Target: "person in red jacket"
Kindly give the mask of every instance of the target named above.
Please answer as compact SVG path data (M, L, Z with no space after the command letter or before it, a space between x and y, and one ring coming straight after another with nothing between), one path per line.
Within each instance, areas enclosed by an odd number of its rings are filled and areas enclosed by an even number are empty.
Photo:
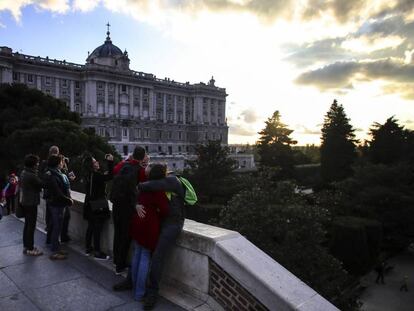
M6 204L7 214L9 215L13 213L15 213L16 205L16 197L18 190L18 180L17 176L13 173L11 173L8 178L8 182L2 192L2 197L6 199Z
M164 191L159 191L155 192L143 192L138 195L138 204L143 205L146 213L145 218L139 217L137 213L133 214L130 226L130 235L133 240L135 245L134 254L131 267L131 274L134 291L134 296L136 300L142 300L145 294L147 276L149 269L151 254L155 249L157 245L160 232L160 223L168 214L168 205L169 201ZM167 166L160 164L153 164L147 167L145 171L149 180L155 180L165 178L167 171Z

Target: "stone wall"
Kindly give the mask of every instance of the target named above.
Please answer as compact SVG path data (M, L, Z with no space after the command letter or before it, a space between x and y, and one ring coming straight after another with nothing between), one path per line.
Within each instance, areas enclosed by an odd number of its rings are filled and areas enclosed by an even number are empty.
M339 310L316 292L242 236L237 232L196 222L186 219L183 230L167 260L160 291L163 296L188 310L206 311L211 310L262 310L289 311L293 310L308 311L332 311ZM76 200L76 204L71 208L71 218L69 233L74 240L83 243L87 224L82 217L82 203L85 195L72 191L72 197ZM113 229L112 221L108 220L105 225L101 243L103 251L112 254ZM45 205L43 201L39 207L38 222L44 224L44 211Z
M252 295L232 277L212 260L210 258L209 263L209 295L215 299L225 310L244 311L262 311L269 310Z

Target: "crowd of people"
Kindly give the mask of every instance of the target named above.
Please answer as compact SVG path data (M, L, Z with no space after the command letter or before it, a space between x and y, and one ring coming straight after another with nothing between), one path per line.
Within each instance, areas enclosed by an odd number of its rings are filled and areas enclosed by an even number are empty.
M114 157L110 154L105 155L106 171L102 170L100 163L90 153L84 156L82 164L82 177L85 187L85 198L83 206L83 217L87 223L85 239L85 255L92 256L98 260L108 260L109 256L101 250L101 234L106 221L112 216L114 225L113 262L116 274L128 273L125 280L113 286L114 291L132 290L135 299L143 302L143 310L152 310L157 301L159 286L166 256L174 244L183 227L184 221L184 206L185 188L176 176L167 174L167 166L159 163L149 163L149 158L144 148L137 146L129 158L114 165ZM34 237L36 226L38 208L42 192L46 205L46 243L51 251L50 260L66 260L69 253L60 246L72 240L69 236L70 209L74 202L71 196L71 183L77 178L74 173L68 170L68 159L61 154L58 146L51 146L47 159L41 162L38 156L29 153L24 160L24 167L19 176L11 173L1 195L0 201L4 204L7 215L16 212L16 216L25 218L23 234L23 253L28 256L42 256L44 251L34 245ZM133 246L132 259L128 259L130 246ZM109 208L108 199L112 202L112 213ZM108 181L112 181L111 187L107 186Z

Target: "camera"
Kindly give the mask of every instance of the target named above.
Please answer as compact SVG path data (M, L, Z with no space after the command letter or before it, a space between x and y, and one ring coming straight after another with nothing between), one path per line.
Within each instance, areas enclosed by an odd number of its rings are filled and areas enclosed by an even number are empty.
M63 159L67 166L69 164L70 160L69 158L64 156Z

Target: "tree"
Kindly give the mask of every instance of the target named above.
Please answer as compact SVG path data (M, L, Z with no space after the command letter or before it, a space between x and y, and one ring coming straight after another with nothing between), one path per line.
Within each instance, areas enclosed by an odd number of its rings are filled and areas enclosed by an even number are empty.
M327 182L338 181L352 175L352 165L356 158L356 146L357 140L355 139L354 128L349 124L350 119L346 115L343 106L339 104L335 99L325 117L322 129L321 146L321 174L323 179Z
M407 144L408 133L404 129L404 127L399 125L397 120L393 117L389 117L384 124L382 124L375 122L370 129L370 134L372 138L369 144L368 152L370 160L374 163L378 164L381 163L386 165L396 163L400 161L406 157L408 149Z
M0 124L0 145L0 174L5 175L11 170L16 171L21 167L24 156L29 153L38 154L42 158L46 158L50 145L58 145L64 155L77 159L85 151L91 152L99 159L103 159L104 153L116 153L115 149L102 138L89 130L80 128L80 115L70 111L63 102L34 89L30 89L26 86L21 84L1 84L0 89L0 101L1 105ZM71 168L76 167L76 159L74 164L71 160Z
M220 225L226 228L237 231L302 280L308 284L328 299L338 298L348 279L347 273L343 270L339 261L332 256L324 246L326 239L325 224L329 222L330 216L327 210L315 205L309 205L303 197L295 193L295 185L289 182L282 182L274 183L266 176L262 174L250 187L236 195L222 211L220 215ZM354 303L352 301L335 301L343 309L350 310L349 305Z
M287 128L287 125L281 122L281 117L279 111L275 111L272 116L265 123L265 128L258 133L261 135L257 144L258 153L260 157L260 163L262 167L279 167L282 171L282 176L290 176L293 169L294 162L294 158L291 146L297 143L297 142L288 136L294 131Z
M191 167L191 180L195 183L197 190L207 198L208 202L212 203L214 196L215 196L226 187L225 180L231 177L236 163L233 159L229 158L229 148L226 146L223 147L220 140L210 140L204 145L196 145L196 152L197 158L189 163Z

